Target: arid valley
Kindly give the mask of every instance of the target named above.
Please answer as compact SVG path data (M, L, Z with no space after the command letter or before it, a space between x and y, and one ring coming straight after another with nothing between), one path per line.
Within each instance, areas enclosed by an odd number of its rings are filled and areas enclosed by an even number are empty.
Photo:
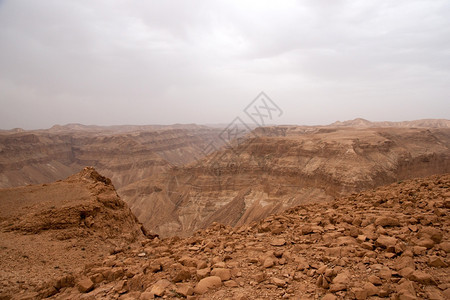
M361 119L322 126L269 126L256 128L233 144L228 144L220 138L224 128L193 125L155 126L122 126L106 127L77 125L55 126L47 130L26 131L18 129L0 132L1 207L0 278L2 299L32 299L36 298L75 299L151 299L155 297L199 299L316 299L360 299L373 298L412 299L416 298L445 299L450 296L449 240L450 178L450 120L424 120L396 123L374 123ZM217 150L208 154L203 150L212 143Z

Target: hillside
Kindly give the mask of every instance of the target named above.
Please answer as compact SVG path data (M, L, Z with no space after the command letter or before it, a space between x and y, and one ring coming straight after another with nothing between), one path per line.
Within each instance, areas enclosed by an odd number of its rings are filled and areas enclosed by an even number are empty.
M450 172L450 129L384 128L342 128L330 127L322 128L291 126L256 128L251 137L232 148L217 152L192 164L173 168L164 173L160 173L119 189L120 194L141 222L162 236L187 235L214 222L235 226L246 224L285 210L294 206L311 202L327 202L337 197L410 178Z
M121 249L145 238L142 226L137 220L128 207L118 196L109 179L100 175L92 168L84 168L81 172L61 181L49 184L0 189L0 299L9 299L8 295L17 295L13 298L20 298L21 294L28 294L30 298L49 296L57 293L61 289L75 284L75 275L83 270L84 265L101 260L117 249Z
M260 221L234 228L214 223L209 229L196 231L193 236L184 239L176 238L145 240L87 267L81 276L76 278L78 285L61 289L56 299L150 299L161 297L168 299L186 298L191 299L347 299L450 299L450 272L448 256L450 252L450 174L446 174L400 182L337 199L327 203L304 204L277 215L272 215ZM107 275L116 273L126 275L114 278ZM92 283L89 290L84 290L85 282Z

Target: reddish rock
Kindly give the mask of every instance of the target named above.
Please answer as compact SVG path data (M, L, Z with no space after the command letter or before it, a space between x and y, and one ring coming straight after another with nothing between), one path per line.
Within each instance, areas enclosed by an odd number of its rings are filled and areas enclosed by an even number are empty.
M220 287L222 285L222 281L220 277L216 276L210 276L200 280L194 289L194 292L198 294L202 294L206 293L209 289L212 289Z

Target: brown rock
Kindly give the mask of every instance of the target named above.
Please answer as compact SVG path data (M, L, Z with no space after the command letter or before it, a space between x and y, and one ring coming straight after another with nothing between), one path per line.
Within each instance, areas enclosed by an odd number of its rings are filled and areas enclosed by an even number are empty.
M406 278L409 278L414 271L414 269L410 267L406 267L402 269L398 272L402 277Z
M407 299L415 299L416 295L415 289L413 283L410 281L406 279L402 279L397 286L396 289L399 294L399 296L405 296L402 298ZM414 297L412 298L406 298L408 297Z
M188 268L184 267L183 268L176 270L175 274L173 277L172 281L176 283L179 282L187 280L191 278L191 274Z
M410 275L409 279L416 282L426 285L429 285L436 284L431 275L422 271L416 270Z
M209 268L205 268L203 269L197 270L196 273L198 279L202 279L210 275L210 273L211 269Z
M337 298L335 295L331 294L327 294L321 299L324 300L336 300Z
M435 243L432 239L428 238L422 238L418 241L417 241L416 245L421 247L425 247L426 249L430 249L434 247Z
M213 289L221 286L222 282L222 280L217 276L211 276L204 278L198 282L194 289L194 292L198 294L202 294L206 293L209 289Z
M394 252L395 250L395 246L397 242L397 239L393 237L382 235L380 235L376 241L376 245L380 247L386 248L389 251Z
M368 282L364 284L363 288L366 292L368 297L369 296L372 296L378 294L378 288L371 283L369 282Z
M446 267L447 265L440 257L436 256L431 256L428 261L428 265L432 267L440 268L442 267Z
M151 293L154 295L161 297L165 294L165 289L171 285L170 281L169 281L165 279L162 279L158 281L151 287L150 292Z
M273 277L271 280L272 283L279 287L285 287L287 285L285 280L277 278L278 277Z
M177 293L184 296L185 297L193 295L194 291L192 287L188 284L182 284L178 286L176 290Z
M183 266L190 267L197 267L198 261L195 259L188 256L183 256L178 260Z
M222 281L225 281L230 280L231 276L231 272L229 269L221 268L215 268L211 271L211 275L213 276L217 276L220 277Z
M279 247L280 246L284 246L286 243L285 239L281 238L276 238L271 240L270 245Z
M398 219L396 218L385 216L380 216L382 217L378 217L375 221L375 225L380 226L386 227L389 226L400 226L400 223Z
M77 282L77 286L78 290L82 293L86 293L90 291L94 288L94 283L90 278L84 277Z
M264 260L263 265L264 268L269 268L273 267L275 263L273 258L269 257L268 257Z
M399 258L397 258L394 264L394 266L396 270L400 270L404 268L409 267L415 269L415 265L414 261L411 257L407 256L402 256Z
M450 253L450 242L443 242L439 244L439 248L447 253Z
M353 291L354 295L355 298L359 300L363 300L367 299L367 293L364 289L360 288L355 288L351 291Z
M442 232L438 229L433 227L424 227L420 230L419 235L422 236L427 236L431 239L436 243L440 243L442 240L443 236Z
M369 275L371 276L368 276L368 281L373 284L376 285L381 285L382 283L381 279L377 276L373 275Z

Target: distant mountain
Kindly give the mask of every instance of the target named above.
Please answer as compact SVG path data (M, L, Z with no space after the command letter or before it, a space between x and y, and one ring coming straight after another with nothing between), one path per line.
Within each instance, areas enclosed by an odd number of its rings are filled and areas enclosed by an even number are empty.
M331 124L328 126L339 127L359 127L363 128L376 127L396 127L419 128L450 128L450 120L444 119L423 119L410 121L392 122L388 121L376 122L372 122L362 118L356 118L356 119L340 122L342 121L338 121Z

